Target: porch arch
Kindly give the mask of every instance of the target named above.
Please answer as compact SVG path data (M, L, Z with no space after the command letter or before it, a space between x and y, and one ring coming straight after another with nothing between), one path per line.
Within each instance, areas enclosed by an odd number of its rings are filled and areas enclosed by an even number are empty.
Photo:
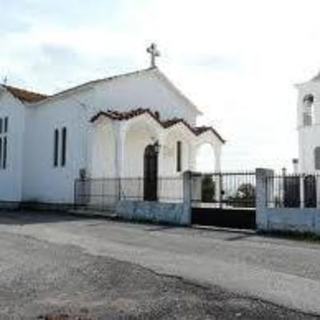
M216 171L216 160L215 149L213 145L207 142L205 142L199 144L195 146L195 171L206 172L212 172Z
M192 165L195 171L202 171L221 172L221 143L217 143L216 141L212 141L212 139L206 139L198 138L196 142L193 147L193 160ZM212 161L212 165L210 165L210 161Z
M132 119L125 124L122 129L123 131L123 170L122 177L144 177L144 155L146 147L153 144L158 141L160 136L159 131L158 124L154 121L148 117L144 116Z

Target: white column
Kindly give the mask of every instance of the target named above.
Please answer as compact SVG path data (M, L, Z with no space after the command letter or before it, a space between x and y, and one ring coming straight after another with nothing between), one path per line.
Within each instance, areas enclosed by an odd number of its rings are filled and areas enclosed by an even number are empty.
M222 198L223 180L222 182L223 176L220 174L215 174L217 175L213 175L215 186L215 196L214 194L215 199L218 203L220 208L222 208Z
M216 145L214 147L215 163L215 172L220 172L221 170L221 147Z
M222 175L219 174L214 176L215 178L215 199L219 204L220 207L222 207L222 191L223 186ZM213 147L215 159L215 171L216 173L220 173L221 171L221 147L217 145L213 146Z
M315 178L316 184L315 182L316 188L316 207L319 208L320 208L320 180L318 174L315 174Z
M158 156L158 175L159 177L168 175L165 169L165 157L166 141L166 137L167 137L165 133L161 133L159 137L159 142L160 148Z
M273 170L258 168L256 171L256 226L258 230L268 230L268 198L270 195L273 196L273 187L272 183L273 179L269 179L267 178L274 175Z
M299 177L300 187L300 208L304 208L305 206L304 191L304 175L302 175Z
M93 124L90 123L87 133L86 140L86 161L87 177L92 177L94 162L94 142L95 144L94 137L94 132L95 128Z
M187 171L183 173L183 214L180 221L182 225L189 225L192 223L191 218L192 195L192 183L191 178L192 180L192 175L190 171Z
M126 123L123 123L119 122L114 124L115 125L116 141L116 150L115 161L116 175L117 177L121 177L123 178L125 174L125 148L126 128Z
M190 143L189 145L188 156L188 169L186 170L189 170L193 172L196 171L196 164L197 150L197 146L194 144Z

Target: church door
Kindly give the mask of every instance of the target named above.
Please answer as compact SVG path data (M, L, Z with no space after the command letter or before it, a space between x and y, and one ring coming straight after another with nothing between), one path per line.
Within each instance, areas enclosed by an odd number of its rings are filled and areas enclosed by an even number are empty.
M144 155L144 200L147 201L157 201L157 188L158 166L158 155L155 149L155 145L148 145L145 150Z

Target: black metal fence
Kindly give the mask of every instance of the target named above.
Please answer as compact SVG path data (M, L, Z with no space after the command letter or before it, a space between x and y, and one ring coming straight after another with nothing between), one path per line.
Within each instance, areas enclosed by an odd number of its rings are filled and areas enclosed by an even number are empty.
M142 177L115 178L79 179L75 181L74 194L74 202L76 206L91 207L99 209L113 208L119 200L169 202L176 203L183 202L184 197L183 190L183 176L175 177L158 177L156 181L151 183ZM190 182L191 186L191 198L193 207L204 207L225 209L248 208L255 208L256 186L256 179L255 172L224 172L206 174L192 173ZM150 188L154 188L153 192L150 192ZM152 199L147 198L152 194Z
M320 200L318 196L318 191L320 191L319 182L320 184L319 176L314 174L301 174L289 175L276 175L270 176L266 178L267 202L267 207L282 208L314 208L320 205Z
M113 208L120 200L143 201L175 202L173 203L183 202L183 177L159 177L155 183L154 182L150 184L150 182L141 177L117 178L76 179L74 187L74 202L76 206L85 207L89 207L97 209L104 209ZM148 199L148 195L150 195L149 188L156 188L151 194L156 194L156 198Z
M221 173L216 173L200 174L194 173L192 176L192 197L193 207L201 206L202 207L214 207L223 209L242 208L255 208L256 188L256 177L255 172L225 172Z

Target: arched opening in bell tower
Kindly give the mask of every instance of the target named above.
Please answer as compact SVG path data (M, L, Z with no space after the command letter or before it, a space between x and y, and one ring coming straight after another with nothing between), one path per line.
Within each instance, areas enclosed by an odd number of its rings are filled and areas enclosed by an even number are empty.
M314 96L311 94L307 94L303 99L303 125L306 126L311 126L314 122Z

